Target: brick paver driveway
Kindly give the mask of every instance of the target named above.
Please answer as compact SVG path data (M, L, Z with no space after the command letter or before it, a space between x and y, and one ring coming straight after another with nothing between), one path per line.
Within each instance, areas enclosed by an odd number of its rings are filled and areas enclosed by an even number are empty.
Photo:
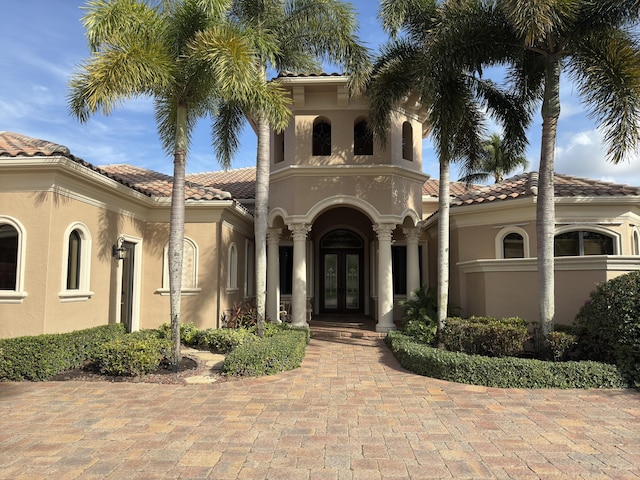
M454 384L413 375L402 370L380 339L312 339L302 368L273 377L200 385L179 386L136 383L76 382L0 383L0 479L153 479L157 478L266 479L399 479L468 478L473 479L640 478L640 393L633 391L609 390L506 390Z

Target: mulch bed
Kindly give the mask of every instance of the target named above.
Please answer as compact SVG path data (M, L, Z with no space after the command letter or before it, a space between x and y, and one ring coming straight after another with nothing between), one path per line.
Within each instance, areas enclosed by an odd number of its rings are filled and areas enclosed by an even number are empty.
M94 364L89 364L80 368L68 370L51 377L49 381L80 381L103 382L123 382L146 383L173 384L186 384L185 379L192 376L199 375L216 376L216 382L227 380L229 378L218 373L206 372L206 367L199 364L195 359L184 356L178 364L178 373L172 372L172 365L168 362L164 362L154 371L146 375L137 377L125 376L110 376L101 374Z

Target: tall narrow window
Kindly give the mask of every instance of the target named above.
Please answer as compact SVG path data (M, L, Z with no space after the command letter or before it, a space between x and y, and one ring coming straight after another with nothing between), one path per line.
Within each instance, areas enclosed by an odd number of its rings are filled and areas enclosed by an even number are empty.
M238 259L237 248L235 244L231 244L229 248L228 267L228 289L237 289L238 273Z
M354 126L354 155L373 155L373 136L365 119L357 120Z
M254 290L254 282L255 270L254 266L255 260L254 245L253 241L246 241L245 258L245 297L251 297L255 295Z
M410 122L407 121L402 124L402 158L409 161L413 161L413 128Z
M80 289L80 283L82 255L82 240L80 232L78 230L74 230L69 234L68 245L67 274L67 283L66 288L69 290L76 290Z
M0 290L8 290L13 291L18 290L17 286L18 266L18 258L19 238L18 231L13 226L6 224L0 224Z
M280 283L280 290L281 294L288 295L292 294L293 272L293 246L280 246L279 249Z
M636 255L640 255L640 234L638 230L634 230L633 235L633 254Z
M284 161L285 149L284 132L274 133L274 141L273 145L274 151L273 153L274 157L274 163L279 163Z
M313 156L327 156L331 155L331 125L326 120L319 118L314 122L313 129L313 146L312 151Z
M510 258L524 258L524 240L522 236L518 233L509 233L504 237L503 242L503 258L507 259Z

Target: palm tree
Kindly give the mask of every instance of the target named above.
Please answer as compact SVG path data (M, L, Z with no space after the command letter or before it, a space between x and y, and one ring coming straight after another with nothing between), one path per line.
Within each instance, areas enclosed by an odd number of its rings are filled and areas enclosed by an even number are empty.
M69 106L72 113L83 123L99 109L107 116L122 101L138 95L148 95L154 98L155 114L160 139L167 153L173 155L174 170L171 206L169 248L170 314L173 348L172 363L175 372L180 358L180 306L185 197L184 190L186 157L192 130L198 119L208 116L215 116L222 101L232 99L257 111L281 128L288 122L288 111L281 92L260 79L255 70L255 40L245 31L228 20L229 0L166 0L155 6L141 0L92 0L87 3L87 12L83 19L91 55L70 80Z
M464 176L458 180L469 184L486 182L492 175L496 183L502 181L506 175L519 168L526 169L529 164L526 158L520 154L516 154L508 149L504 143L502 137L494 132L491 136L483 141L483 149L478 163L471 165L465 165L466 170Z
M541 105L542 131L536 222L540 321L544 337L554 328L554 237L555 221L554 198L554 153L560 109L561 74L565 71L574 83L583 102L603 132L608 151L608 160L618 164L637 150L640 140L640 49L634 29L639 24L640 4L637 0L581 0L559 1L519 0L484 0L482 11L460 23L454 39L458 46L454 55L462 62L479 67L501 63L510 65L509 80L525 96ZM467 0L475 4L479 0Z
M266 80L268 70L282 71L321 71L320 60L326 60L342 66L351 74L351 88L354 93L363 85L369 66L368 52L359 42L356 35L357 28L354 12L349 4L338 0L234 0L232 10L239 23L256 33L257 66L261 79ZM270 129L275 126L262 112L249 108L239 108L236 102L230 101L222 110L216 126L222 140L221 151L232 149L238 142L237 137L243 116L249 118L256 127L258 139L257 144L256 198L255 209L256 300L258 332L261 336L264 328L266 297L266 242L269 189L269 175Z
M438 236L438 340L446 318L448 298L449 270L449 192L450 162L464 159L476 163L482 152L485 121L484 107L504 125L505 143L511 151L520 154L526 146L524 131L530 116L525 103L503 91L492 82L472 74L472 69L453 61L448 54L449 45L442 41L453 25L453 21L464 15L472 16L474 8L459 1L440 2L436 0L382 0L380 15L385 30L391 34L393 40L384 47L374 69L368 91L371 101L372 126L379 139L384 142L390 123L390 113L397 102L415 92L419 94L421 103L428 108L432 139L439 159L440 173Z

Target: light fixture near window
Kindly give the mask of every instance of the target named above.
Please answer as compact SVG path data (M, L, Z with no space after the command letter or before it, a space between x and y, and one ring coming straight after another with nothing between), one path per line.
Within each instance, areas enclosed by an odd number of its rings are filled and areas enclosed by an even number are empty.
M122 260L126 258L127 250L123 245L125 240L123 236L119 236L117 240L115 245L112 246L112 257L118 260Z

